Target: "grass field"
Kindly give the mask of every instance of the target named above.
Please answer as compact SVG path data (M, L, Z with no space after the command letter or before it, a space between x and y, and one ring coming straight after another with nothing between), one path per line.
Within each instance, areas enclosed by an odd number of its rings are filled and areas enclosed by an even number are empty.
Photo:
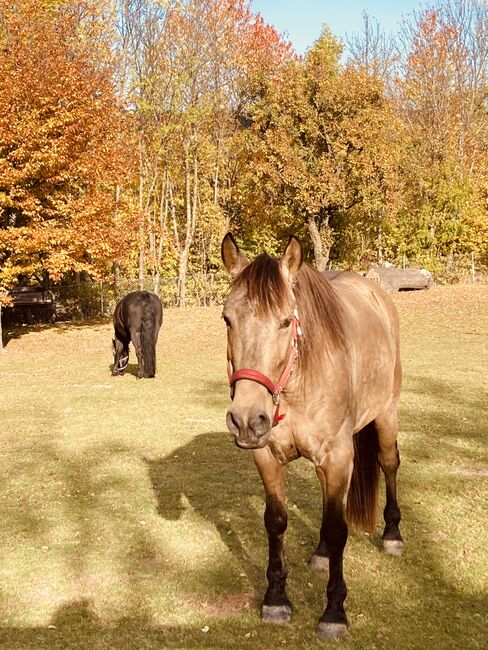
M289 525L286 542L289 570L289 594L294 605L293 624L284 628L268 627L259 622L259 604L264 592L267 545L263 524L262 488L249 454L233 446L224 426L228 395L225 365L225 331L218 308L166 311L158 348L158 376L153 380L136 381L133 351L126 377L111 378L111 323L66 324L14 332L0 358L0 526L0 647L10 650L205 648L315 648L338 645L317 640L314 629L324 606L325 576L311 572L307 564L318 538L321 509L319 488L312 465L301 459L288 467ZM402 322L404 385L401 409L399 497L406 550L401 558L384 557L377 548L378 540L353 530L345 550L345 574L349 590L346 605L351 627L351 637L338 643L345 649L467 649L488 648L488 348L488 285L440 287L428 292L408 292L395 296Z

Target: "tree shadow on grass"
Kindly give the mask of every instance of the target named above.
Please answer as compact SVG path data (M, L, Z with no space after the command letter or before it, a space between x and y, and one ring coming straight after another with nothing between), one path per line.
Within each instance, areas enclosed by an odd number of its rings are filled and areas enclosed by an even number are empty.
M406 554L401 558L381 557L384 572L391 566L400 584L418 594L417 605L402 606L401 601L381 602L381 585L378 594L371 598L384 614L391 606L392 614L385 624L390 626L397 616L405 619L397 628L404 629L406 618L413 638L400 647L423 648L428 638L435 639L441 648L464 647L481 648L488 639L486 614L488 602L485 593L472 594L465 584L457 584L449 567L434 522L429 520L429 509L416 499L419 492L438 493L441 500L445 494L458 502L470 498L465 476L454 468L446 472L446 467L454 456L469 468L473 460L473 451L460 449L457 441L461 436L475 444L481 444L485 433L480 417L483 401L479 394L466 401L462 384L442 392L443 384L430 378L416 377L415 389L419 394L442 395L444 409L440 410L436 404L426 405L419 421L411 419L405 407L404 418L410 428L418 427L415 437L421 444L412 441L401 450L404 461L400 475L400 498L406 535ZM182 514L181 495L185 495L193 508L217 528L224 542L243 567L257 594L262 595L265 587L266 539L262 518L255 504L262 501L263 491L255 468L242 450L233 449L224 434L208 433L198 437L166 458L146 459L152 486L156 494L159 514L167 519L177 519ZM295 471L292 463L288 468L287 488L289 523L287 534L288 551L292 545L294 554L288 554L291 578L295 571L303 572L303 561L312 551L317 538L321 511L320 494L316 477ZM352 539L364 547L366 558L370 539L352 531ZM304 599L316 608L323 598L321 591ZM420 463L423 474L405 475L412 463ZM437 451L434 447L433 440L443 435L443 441ZM476 479L481 489L486 486L481 473ZM414 630L426 631L422 642ZM306 546L301 551L297 544L298 538ZM464 405L459 416L458 404Z
M488 393L480 387L474 393L461 381L450 380L449 385L441 379L411 375L408 379L408 385L405 390L400 409L400 420L401 428L416 432L412 447L404 445L414 460L432 460L449 464L454 460L464 462L469 466L473 461L473 448L484 447L486 438L486 405L488 401ZM408 408L408 394L425 398L420 411L417 402L413 410Z
M9 650L67 650L175 647L179 648L280 647L282 639L293 647L320 647L313 635L313 625L323 606L325 577L315 578L304 565L316 542L321 513L320 492L315 474L297 471L298 463L289 465L287 482L289 522L287 541L290 578L295 591L297 608L291 628L270 631L259 625L258 637L249 637L249 618L236 611L229 621L209 617L199 625L155 625L151 618L151 608L143 583L131 577L146 557L156 577L160 575L161 585L167 580L162 559L154 555L153 543L135 517L122 509L116 517L114 508L123 505L135 480L143 487L132 497L153 499L159 515L170 522L180 520L188 505L215 530L247 576L257 595L253 625L257 623L257 605L264 591L267 544L262 518L263 490L250 454L235 447L226 433L209 432L201 434L166 457L146 454L143 467L135 449L113 442L76 457L62 456L53 446L41 445L35 450L47 469L61 461L63 483L72 498L65 516L77 525L81 535L78 553L68 555L73 575L84 575L87 557L97 543L97 525L106 518L112 532L131 531L131 548L120 549L124 575L129 576L127 597L116 623L108 626L98 619L89 597L82 590L77 598L67 598L52 616L50 626L0 628L0 646ZM415 440L402 451L405 461L400 474L400 502L403 514L406 551L404 558L380 557L375 574L365 570L349 580L350 594L347 604L351 622L351 641L344 641L344 647L424 649L435 638L436 648L484 648L487 637L487 603L485 593L471 594L464 584L456 584L451 578L434 523L429 520L429 511L416 495L436 489L440 498L447 493L461 498L466 492L466 477L454 473L430 475L428 463L447 462L459 434L458 416L449 413L448 403L442 424L445 437L453 436L453 447L430 459L420 458L421 473L413 473ZM25 504L24 513L11 513L16 528L28 529L30 537L40 538L53 525ZM414 436L428 440L439 419L438 408L426 409L420 421L407 420L408 427L420 426ZM366 564L372 551L367 540L353 535L356 556L363 556ZM468 427L470 439L480 442L484 431L473 418L462 426ZM130 463L126 471L110 471L109 462L121 455ZM381 584L390 572L397 577L392 588ZM419 378L418 390L432 391L430 378L423 386ZM463 395L449 392L449 401L457 404ZM414 592L416 599L404 603L406 591ZM203 585L211 598L211 580ZM346 548L346 576L351 562ZM207 635L201 628L206 622L211 627ZM361 625L373 626L366 634ZM204 571L223 570L216 565ZM138 466L137 480L131 470ZM307 582L314 583L313 589L306 589ZM223 564L230 582L233 577ZM141 480L146 468L147 482Z
M256 645L255 634L249 634L249 623L235 620L229 625L221 621L213 623L207 634L204 627L194 626L155 626L147 619L128 616L114 626L102 626L93 613L89 601L82 600L67 603L60 607L54 615L50 627L14 628L0 628L0 647L7 650L123 650L173 648L189 649L207 647L216 650L227 650L232 647L243 648L270 647L267 640L266 645Z
M4 348L8 345L11 340L19 339L30 333L35 333L45 331L52 331L58 334L62 334L68 331L84 329L89 330L93 329L94 327L110 325L112 321L110 317L92 317L84 320L76 321L59 321L52 323L39 323L31 325L3 325L2 330L2 337Z

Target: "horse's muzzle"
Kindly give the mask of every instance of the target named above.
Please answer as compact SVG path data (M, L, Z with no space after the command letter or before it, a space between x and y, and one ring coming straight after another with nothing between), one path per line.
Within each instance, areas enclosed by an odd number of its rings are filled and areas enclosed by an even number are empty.
M255 449L264 447L267 443L268 435L272 429L270 417L264 411L251 411L247 417L235 408L231 408L227 413L226 421L229 431L234 435L236 444L241 448L250 449Z

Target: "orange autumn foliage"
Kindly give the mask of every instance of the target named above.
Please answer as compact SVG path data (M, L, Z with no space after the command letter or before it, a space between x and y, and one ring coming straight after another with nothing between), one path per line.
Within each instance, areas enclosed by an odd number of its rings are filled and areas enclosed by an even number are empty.
M0 242L1 281L7 285L18 277L59 279L68 271L85 271L95 274L126 245L123 203L117 202L116 187L130 165L126 120L115 98L110 50L95 3L67 0L62 3L47 3L40 0L16 0L0 9Z

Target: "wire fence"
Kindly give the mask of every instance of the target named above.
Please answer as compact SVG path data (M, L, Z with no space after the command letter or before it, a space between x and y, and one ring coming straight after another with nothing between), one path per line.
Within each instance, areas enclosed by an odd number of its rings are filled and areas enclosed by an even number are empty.
M108 281L84 281L76 283L54 285L51 289L54 300L52 309L47 317L43 310L38 308L16 310L7 308L3 310L5 323L27 323L74 320L104 317L112 315L116 302L130 291L141 289L139 279L121 277L117 283ZM226 273L193 273L186 277L185 307L205 307L223 304L231 283ZM438 272L432 273L437 284L462 283L488 283L488 268L475 263L474 257L467 256L453 260L439 260ZM141 288L157 293L166 307L180 307L179 282L177 277L163 277L159 279L156 289L153 278L148 277ZM404 265L411 268L419 266L411 262Z
M103 281L83 282L66 285L57 285L52 288L56 306L56 320L80 319L111 315L117 301L129 292L141 289L141 282L135 278L121 278L118 283ZM185 307L203 307L223 304L229 289L229 277L225 274L199 274L186 276ZM157 293L161 299L164 307L180 307L179 286L178 277L164 277L159 279L159 286L155 289L153 280L149 278L143 284L142 289Z

